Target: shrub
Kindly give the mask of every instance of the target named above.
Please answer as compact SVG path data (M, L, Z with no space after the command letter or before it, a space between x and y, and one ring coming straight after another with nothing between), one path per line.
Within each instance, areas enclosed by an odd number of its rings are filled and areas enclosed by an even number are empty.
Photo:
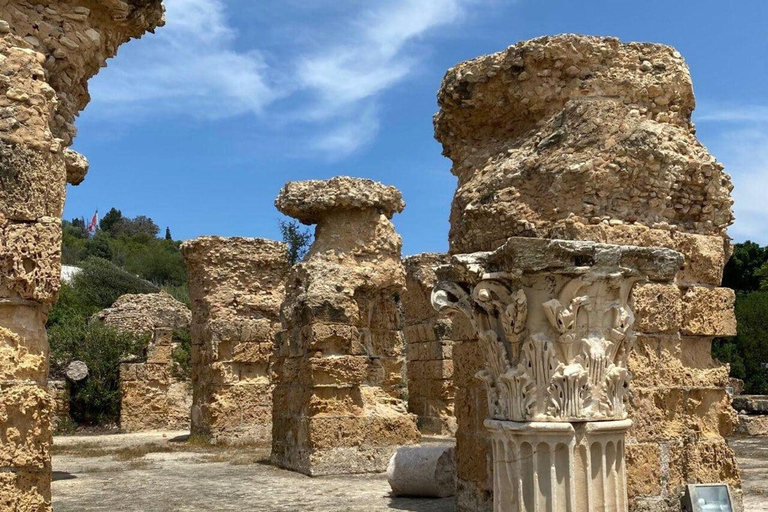
M298 222L293 220L289 221L282 220L278 220L279 229L282 236L282 241L288 245L288 257L291 264L295 264L303 259L307 253L312 242L313 236L309 230L300 226Z
M97 425L119 421L121 399L119 369L121 360L129 356L137 356L144 352L149 341L148 336L138 336L133 334L120 332L97 321L88 322L83 317L74 315L49 327L48 333L51 344L51 358L60 371L64 365L73 360L81 360L87 364L90 376L82 382L73 384L70 400L70 415L76 423L86 425Z
M158 287L149 282L121 269L110 262L99 258L91 258L82 263L82 271L74 277L73 284L76 300L84 308L95 308L94 312L110 306L122 295L128 293L154 293L159 291Z

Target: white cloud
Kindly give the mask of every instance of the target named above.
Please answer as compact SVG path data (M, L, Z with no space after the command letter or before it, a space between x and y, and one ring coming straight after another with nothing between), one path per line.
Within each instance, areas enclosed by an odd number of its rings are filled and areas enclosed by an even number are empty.
M744 106L706 107L696 114L695 118L697 122L727 122L742 123L746 122L763 123L768 122L768 106L752 105L754 106Z
M296 75L300 86L312 96L311 104L301 112L302 119L307 122L332 123L331 133L319 135L314 147L334 151L341 149L340 155L344 156L363 146L373 139L380 123L376 110L378 95L405 79L421 62L416 52L412 51L411 43L438 27L457 21L462 13L462 0L399 0L386 3L360 13L349 22L348 30L335 36L319 50L298 60Z
M93 79L91 86L94 105L88 112L100 117L143 120L165 114L218 119L248 114L259 114L272 125L290 129L292 124L305 140L304 146L338 160L361 149L375 139L381 123L379 103L383 92L411 76L425 57L428 50L417 43L435 29L460 21L466 5L479 0L394 0L372 3L347 0L347 8L336 8L330 21L302 21L301 37L281 39L272 49L269 66L261 50L244 51L239 49L250 41L240 39L223 0L166 0L167 24L154 35L125 46L112 66ZM285 17L283 6L277 2L263 6L255 22L269 26L271 17ZM265 37L259 44L265 49L273 41Z
M768 207L766 201L766 192L768 192L768 129L761 129L753 127L730 131L723 135L718 156L724 163L734 182L733 198L736 221L729 231L732 237L738 241L749 239L764 244L768 244Z
M179 113L201 117L214 118L226 117L250 112L258 113L278 96L266 79L267 68L260 52L241 52L234 49L236 34L226 19L223 0L165 0L167 25L158 30L155 35L121 49L120 57L113 69L106 70L93 79L91 88L97 113L104 115Z

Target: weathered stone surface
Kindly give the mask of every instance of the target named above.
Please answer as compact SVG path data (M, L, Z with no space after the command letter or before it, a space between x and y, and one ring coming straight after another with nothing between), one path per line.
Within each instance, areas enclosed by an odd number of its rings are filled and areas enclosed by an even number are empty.
M192 432L219 442L267 442L271 435L271 409L272 405L274 336L280 327L279 309L285 293L285 279L290 266L285 244L265 239L209 237L203 237L183 243L182 249L188 267L192 310L192 373L193 389Z
M414 417L407 413L401 394L403 390L403 340L400 298L405 284L405 273L400 256L401 242L389 218L404 207L398 190L367 180L341 177L323 182L312 181L287 184L276 201L278 209L307 223L317 223L314 242L305 260L292 268L287 278L286 297L281 308L282 331L277 338L275 369L277 382L273 412L272 461L279 466L312 475L383 471L398 445L414 443L419 438Z
M519 43L502 52L465 62L447 72L437 98L442 111L435 117L435 134L454 163L453 172L460 179L452 210L451 253L464 253L493 249L509 236L545 236L554 223L570 217L586 224L614 220L640 223L651 227L678 226L686 232L722 235L732 220L729 178L718 163L695 138L690 118L694 103L690 74L681 56L668 46L640 43L623 44L616 39L567 35L541 38ZM645 60L653 64L649 70L641 69Z
M502 52L459 64L447 73L438 96L441 109L435 119L435 131L459 181L451 212L450 253L459 262L464 254L495 250L513 236L579 240L648 247L665 247L681 252L686 260L675 272L675 284L662 290L654 283L637 285L634 302L638 309L639 347L628 364L641 386L630 401L630 417L639 422L627 448L629 455L633 442L658 447L663 475L677 471L695 483L720 462L702 457L689 467L690 458L664 456L683 438L690 453L705 453L732 430L734 418L724 386L727 369L713 362L709 350L712 337L734 333L732 294L712 286L719 286L728 249L725 230L732 221L730 179L719 164L696 139L691 117L694 101L689 72L678 52L666 46L641 43L623 44L616 39L565 35L524 41ZM472 380L472 350L462 350L463 343L453 346L458 390L456 401L457 422L458 511L490 510L488 470L477 461L488 457L474 407L478 382ZM631 510L652 510L654 506L674 507L676 486L658 486L632 480L643 475L629 472ZM514 254L500 263L534 265ZM739 496L737 475L733 478L735 494ZM719 449L726 456L729 448L723 443Z
M732 405L735 410L748 414L759 414L768 415L768 396L762 395L741 395L733 397Z
M0 217L0 298L15 298L38 301L44 303L51 303L55 301L59 290L60 272L61 223L59 219L45 217L34 223L3 223Z
M387 468L387 478L394 496L419 496L435 498L441 498L455 495L456 484L455 447L451 444L433 444L399 448L392 457Z
M88 367L86 363L82 361L73 361L68 364L66 369L65 374L68 379L73 382L80 382L88 377L89 371Z
M735 431L739 435L763 437L768 437L768 414L738 414L738 424Z
M43 332L46 307L55 301L59 289L61 232L60 223L67 179L74 183L81 180L86 168L85 161L67 150L75 135L74 119L89 101L87 82L117 51L118 46L164 23L162 0L102 1L69 0L57 2L6 1L0 3L0 166L0 280L0 325L19 335L22 343L30 353L47 355L47 342ZM49 438L34 438L42 451L43 465L32 471L18 468L16 460L0 464L0 505L18 512L46 512L50 510L50 466L47 462ZM39 428L49 428L49 408L41 401L25 403L25 410L7 409L2 424L13 424L0 438L0 453L5 453L28 436L30 443ZM15 369L0 368L3 373L16 373ZM37 380L42 384L46 378L43 371Z
M138 363L130 365L121 365L121 410L120 427L127 432L132 432L172 430L188 430L190 423L190 411L192 403L191 383L174 379L170 374L170 369L168 365L153 365L149 363ZM127 366L145 366L158 366L154 373L165 373L157 380L129 380L123 377L123 369ZM131 370L142 372L142 368Z
M457 428L453 406L455 387L453 383L453 342L450 338L451 334L451 322L437 313L431 305L431 292L437 280L435 268L440 265L448 263L448 255L426 253L403 259L406 270L406 289L402 296L403 308L405 316L404 332L407 345L406 351L408 386L408 409L412 414L416 414L419 428L423 434L436 435L453 435Z
M19 335L3 327L0 327L0 381L22 381L26 380L33 381L39 380L41 376L47 369L47 362L44 354L40 354L30 353L29 349L24 345L23 341Z
M68 383L64 380L49 380L48 385L48 392L52 399L54 406L52 424L52 429L55 433L59 427L70 422L70 391Z
M127 294L122 296L111 306L97 313L94 317L109 326L124 332L151 335L157 327L179 330L188 330L191 322L191 313L190 309L167 293L162 291L158 293L138 294Z
M628 494L633 497L646 496L654 496L659 495L662 491L662 479L663 475L662 468L660 448L657 444L636 444L627 446L626 451L626 458L628 485Z
M734 290L723 288L710 288L699 286L695 286L688 289L683 296L683 318L682 333L691 335L712 336L736 336L736 321L734 309L735 295Z

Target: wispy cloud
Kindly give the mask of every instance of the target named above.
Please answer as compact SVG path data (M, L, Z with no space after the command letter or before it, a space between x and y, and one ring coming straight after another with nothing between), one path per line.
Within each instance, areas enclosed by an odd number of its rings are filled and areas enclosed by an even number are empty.
M733 199L736 221L729 231L732 237L738 241L749 239L764 244L768 244L768 207L766 207L765 193L768 189L768 106L758 105L737 106L705 105L695 118L698 123L715 130L715 136L710 144L714 153L724 164L734 183Z
M108 115L181 113L198 117L219 118L261 111L279 96L267 80L268 70L263 57L258 51L239 51L235 49L236 32L229 24L225 14L225 7L222 0L165 0L167 25L139 44L127 45L121 52L119 64L94 78L91 87L98 114Z
M379 133L382 95L389 89L412 76L429 52L426 38L438 28L460 22L467 6L480 0L394 0L374 3L340 0L344 6L331 10L330 18L316 21L305 15L307 7L293 6L287 11L278 3L259 6L257 22L269 28L271 16L284 20L291 12L301 24L301 33L292 38L282 34L279 44L271 44L276 32L265 30L261 39L254 43L237 31L224 0L167 0L166 26L144 41L125 46L113 67L93 79L94 115L144 120L149 115L181 115L216 119L256 113L268 124L284 127L298 122L304 147L337 159L346 157L371 143ZM258 48L242 50L250 43L271 50L268 54Z

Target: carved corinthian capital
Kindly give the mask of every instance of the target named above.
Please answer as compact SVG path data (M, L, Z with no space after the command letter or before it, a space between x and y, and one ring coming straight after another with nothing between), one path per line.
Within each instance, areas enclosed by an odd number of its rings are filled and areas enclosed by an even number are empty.
M671 281L683 262L683 255L668 249L598 244L590 242L553 240L513 237L496 252L454 256L450 264L437 270L440 281L433 290L432 303L437 310L462 313L470 320L482 346L486 367L476 374L486 385L490 418L514 421L586 421L619 420L627 417L623 399L631 377L627 369L627 360L635 338L632 328L634 321L630 300L632 286L639 281Z

